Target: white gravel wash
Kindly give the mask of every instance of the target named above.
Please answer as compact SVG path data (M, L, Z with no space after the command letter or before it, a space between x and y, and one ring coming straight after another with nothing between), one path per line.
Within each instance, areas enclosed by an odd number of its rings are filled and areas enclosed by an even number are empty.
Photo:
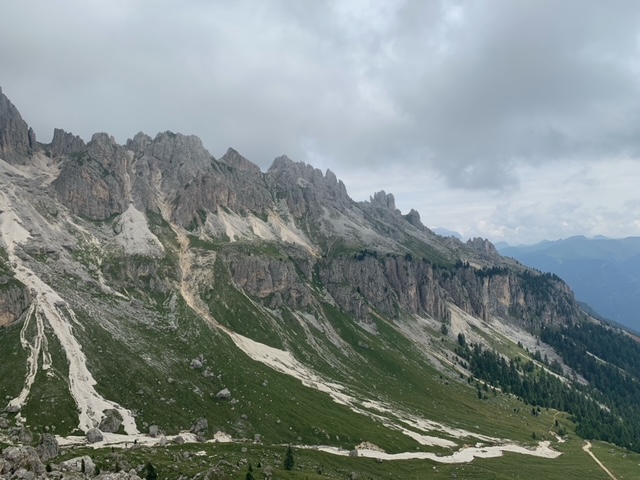
M376 458L384 460L399 460L426 459L445 464L465 463L469 463L475 458L492 458L501 457L505 452L509 452L538 457L552 459L559 457L562 453L551 448L549 441L541 441L534 450L512 443L500 445L481 447L466 447L459 450L450 455L440 456L431 452L405 452L394 454L385 453L378 450L356 450L359 457ZM307 447L309 448L336 455L345 456L350 456L350 451L334 447L322 446L324 447Z
M161 256L164 252L164 247L157 237L151 231L148 225L146 216L141 212L135 208L131 203L127 209L118 220L117 224L121 229L114 239L130 254L135 254L155 256Z
M97 393L94 387L96 383L86 365L86 357L73 333L73 329L67 318L77 323L77 319L68 305L53 289L28 268L15 252L16 246L25 242L30 238L30 234L22 225L18 217L13 210L7 193L0 193L0 208L3 212L0 216L0 237L6 248L9 260L14 269L16 279L28 287L34 296L33 307L36 319L46 319L65 351L69 365L69 384L71 394L77 404L79 416L79 428L84 431L99 425L104 411L108 409L117 409L122 416L125 432L132 435L138 433L133 415L130 411L113 402L107 400ZM25 383L25 387L19 396L11 400L8 404L23 407L38 371L37 359L46 339L43 323L37 330L36 348L31 350L29 360L29 369Z

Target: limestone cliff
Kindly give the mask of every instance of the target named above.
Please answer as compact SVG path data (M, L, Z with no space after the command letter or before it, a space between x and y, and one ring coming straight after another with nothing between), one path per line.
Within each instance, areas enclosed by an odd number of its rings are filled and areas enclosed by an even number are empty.
M27 308L31 302L31 296L29 291L24 285L12 278L5 276L0 276L0 327L12 324L18 319Z
M0 87L0 158L10 163L19 164L25 164L33 153L37 150L37 146L35 134L23 119L16 108L2 92Z

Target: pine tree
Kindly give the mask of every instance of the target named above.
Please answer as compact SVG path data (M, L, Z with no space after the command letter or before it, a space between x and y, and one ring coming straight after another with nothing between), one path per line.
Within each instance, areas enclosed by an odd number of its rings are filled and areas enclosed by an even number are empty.
M148 480L157 480L158 476L156 471L153 465L149 462L148 462L144 469L143 473L145 474L145 479Z
M292 450L291 446L289 446L286 453L284 463L284 468L289 471L292 470L295 462L294 461L293 450Z

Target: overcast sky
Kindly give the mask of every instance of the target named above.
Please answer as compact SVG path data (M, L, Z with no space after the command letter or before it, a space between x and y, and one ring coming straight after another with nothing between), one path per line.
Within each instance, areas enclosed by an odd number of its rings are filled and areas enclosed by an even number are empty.
M428 227L445 227L469 235L517 244L581 234L618 237L640 235L640 1L550 0L457 1L417 0L243 0L225 1L197 0L4 0L0 17L0 86L43 142L49 142L56 126L89 139L95 131L107 131L122 144L140 130L152 135L167 130L199 135L212 154L219 158L230 145L266 170L275 157L282 154L333 171L344 181L353 199L362 201L378 189L393 193L403 214L415 207Z

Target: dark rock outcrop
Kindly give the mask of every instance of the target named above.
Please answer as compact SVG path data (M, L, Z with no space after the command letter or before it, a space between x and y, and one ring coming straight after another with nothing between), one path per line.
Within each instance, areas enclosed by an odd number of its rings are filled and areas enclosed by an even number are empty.
M28 288L20 282L8 276L0 277L0 327L14 323L22 314L30 304L32 299Z
M45 467L41 461L35 448L28 446L21 446L17 447L7 447L2 453L2 459L4 464L0 470L0 478L11 478L11 475L21 469L32 472L36 475L41 475L45 473Z
M353 203L349 197L342 181L338 181L335 175L329 169L324 176L322 171L302 162L295 162L284 155L275 159L268 171L266 180L276 199L284 201L290 214L295 218L300 218L306 215L317 217L321 216L324 208L332 208L341 212Z
M112 433L118 432L123 420L122 416L118 410L114 409L109 409L104 411L104 416L99 426L99 430L103 432Z
M48 461L57 457L59 452L59 446L57 441L54 435L47 433L43 433L40 438L40 440L36 450L39 457L42 462L45 463Z
M49 146L49 151L52 156L66 156L79 153L85 150L87 147L84 141L78 136L72 134L61 129L56 128L54 131L53 139Z
M292 261L285 261L266 255L254 255L250 256L233 256L228 259L229 267L234 283L251 295L266 300L270 308L279 308L287 306L302 310L313 302L313 298L303 280L298 273L297 269L305 273L306 278L311 279L312 262L308 259L304 261L300 261L296 264Z
M206 418L201 417L196 420L195 424L191 427L190 432L191 432L197 435L203 435L207 433L208 427L208 422Z
M2 92L0 87L0 158L10 163L23 165L37 149L36 137L33 131L22 118L20 114L16 108Z
M370 203L375 206L383 208L395 213L397 212L394 195L390 193L388 195L384 190L374 193L374 197L370 197Z
M70 156L68 160L64 163L60 174L53 184L55 190L62 203L68 207L73 213L94 220L105 220L116 214L120 214L125 211L129 203L125 185L129 155L124 148L116 144L114 139L103 133L94 134L85 151Z

